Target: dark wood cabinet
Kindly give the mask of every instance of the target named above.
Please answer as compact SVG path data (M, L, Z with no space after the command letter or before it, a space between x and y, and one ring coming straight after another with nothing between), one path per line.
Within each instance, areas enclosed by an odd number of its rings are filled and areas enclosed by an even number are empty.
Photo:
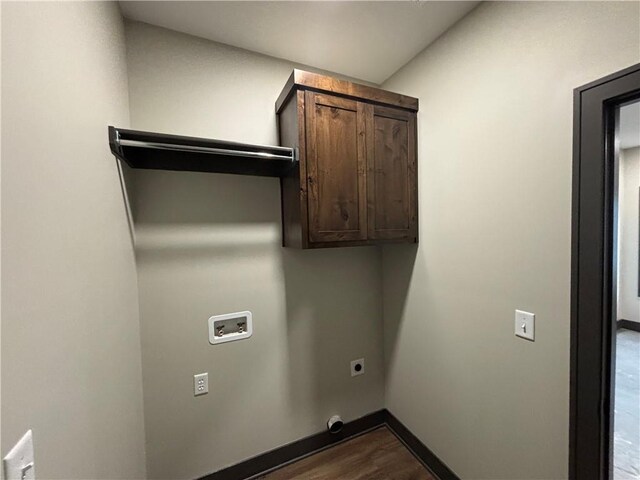
M309 238L311 242L361 240L367 239L367 204L365 179L366 155L365 117L362 103L352 100L308 91L305 92L306 152L309 221Z
M416 123L416 113L380 106L368 105L366 118L368 122L367 174L368 216L368 238L375 240L399 240L414 241L417 237L417 214Z
M284 246L313 248L377 244L395 242L418 242L416 120L418 99L295 69L276 105L281 145L297 148L299 165L281 180Z

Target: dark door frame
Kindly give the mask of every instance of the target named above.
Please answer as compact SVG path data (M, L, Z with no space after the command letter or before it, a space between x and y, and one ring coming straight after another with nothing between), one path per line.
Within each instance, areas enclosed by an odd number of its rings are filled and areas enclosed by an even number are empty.
M613 384L615 377L615 319L613 313L615 298L613 294L614 168L616 116L617 106L640 97L640 63L574 90L574 132L572 222L571 309L570 441L569 456L569 478L573 480L609 480L612 466Z

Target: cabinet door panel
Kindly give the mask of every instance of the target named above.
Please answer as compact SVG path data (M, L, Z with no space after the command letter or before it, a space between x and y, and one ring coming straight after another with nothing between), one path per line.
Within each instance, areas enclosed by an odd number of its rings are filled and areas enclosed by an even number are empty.
M415 113L372 105L367 107L367 111L368 215L368 236L372 239L405 240L417 240L417 196L415 122Z
M363 105L358 102L328 95L306 92L305 100L307 139L307 175L309 222L309 237L311 242L351 240L362 240L366 238L367 231L366 222L365 121L362 109Z

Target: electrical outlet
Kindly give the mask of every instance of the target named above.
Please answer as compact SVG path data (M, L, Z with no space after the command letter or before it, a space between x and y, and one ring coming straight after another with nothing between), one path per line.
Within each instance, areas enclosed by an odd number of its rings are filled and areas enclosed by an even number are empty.
M202 373L194 375L194 396L204 395L208 393L208 373Z
M3 459L4 477L7 480L31 480L35 479L35 465L32 430L28 430L18 442Z
M357 359L350 362L351 371L351 375L352 377L360 375L363 375L365 372L365 362L364 358L360 358L362 359Z

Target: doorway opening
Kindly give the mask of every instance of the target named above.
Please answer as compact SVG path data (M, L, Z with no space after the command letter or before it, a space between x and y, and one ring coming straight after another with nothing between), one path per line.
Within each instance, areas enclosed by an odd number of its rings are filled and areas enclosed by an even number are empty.
M572 239L571 372L570 455L569 477L578 480L631 480L639 478L640 416L640 361L640 342L636 342L633 318L640 317L638 278L640 274L638 263L639 242L640 170L636 169L634 158L640 149L627 143L626 132L640 129L640 118L635 125L635 112L640 110L640 69L640 63L579 88L574 91L574 147ZM634 289L635 296L629 296L630 289Z
M614 358L615 372L613 390L613 480L623 480L640 479L640 265L639 261L640 245L639 231L640 221L640 99L616 108L616 143L614 151L614 278L614 318L616 322Z

